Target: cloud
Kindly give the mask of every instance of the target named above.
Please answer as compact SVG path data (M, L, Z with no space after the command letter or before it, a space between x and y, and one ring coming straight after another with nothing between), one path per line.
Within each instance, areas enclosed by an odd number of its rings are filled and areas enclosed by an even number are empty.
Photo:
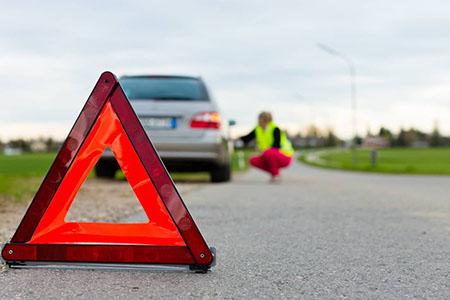
M315 42L326 43L351 57L357 69L358 112L359 132L364 133L367 127L376 128L383 124L398 130L401 126L415 126L425 130L430 129L434 120L438 119L444 133L450 134L449 57L450 4L445 1L352 1L214 1L126 1L92 1L88 2L31 1L25 6L15 2L3 3L0 17L0 137L53 134L63 138L64 133L52 128L70 128L100 73L106 69L120 74L141 73L188 74L201 75L207 82L225 114L237 120L242 130L251 127L259 110L272 109L283 126L299 129L314 121L325 127L334 126L339 134L347 137L351 134L348 71L344 62L318 49Z

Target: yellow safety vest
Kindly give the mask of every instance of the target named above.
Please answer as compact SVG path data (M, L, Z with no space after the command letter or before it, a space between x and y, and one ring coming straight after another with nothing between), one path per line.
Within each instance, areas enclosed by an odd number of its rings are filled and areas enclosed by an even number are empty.
M274 140L273 135L275 128L280 128L272 122L269 122L264 130L259 124L255 129L256 144L260 151L264 151L272 147ZM280 129L280 151L284 154L288 156L293 156L294 150L291 143L286 136L285 132Z

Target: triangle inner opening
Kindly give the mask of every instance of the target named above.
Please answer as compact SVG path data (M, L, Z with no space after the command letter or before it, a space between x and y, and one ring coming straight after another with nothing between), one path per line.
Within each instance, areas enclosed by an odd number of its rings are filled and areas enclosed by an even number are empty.
M94 178L92 175L85 181L76 195L70 208L65 218L64 222L86 222L119 223L147 223L150 221L126 178L124 180L110 179L102 179ZM114 167L117 163L114 158L111 158L111 165ZM107 147L104 152L112 153L111 149Z

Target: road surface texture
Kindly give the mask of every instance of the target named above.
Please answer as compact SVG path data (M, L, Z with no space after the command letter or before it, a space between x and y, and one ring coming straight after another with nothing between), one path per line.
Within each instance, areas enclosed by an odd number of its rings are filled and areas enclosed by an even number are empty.
M450 177L391 176L321 170L296 164L284 173L283 183L269 185L267 176L254 170L240 176L228 184L205 184L184 194L184 199L206 239L218 249L218 264L209 274L195 274L184 272L80 270L4 270L0 275L0 298L111 298L182 299L186 298L263 299L297 298L314 299L376 299L423 298L450 299Z

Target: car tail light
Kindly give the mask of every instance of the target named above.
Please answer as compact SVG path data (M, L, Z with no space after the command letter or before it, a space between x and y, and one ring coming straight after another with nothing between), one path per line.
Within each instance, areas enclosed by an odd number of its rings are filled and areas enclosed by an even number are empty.
M194 115L191 120L190 125L191 128L201 128L218 129L220 128L221 122L219 113L215 112L201 112Z

